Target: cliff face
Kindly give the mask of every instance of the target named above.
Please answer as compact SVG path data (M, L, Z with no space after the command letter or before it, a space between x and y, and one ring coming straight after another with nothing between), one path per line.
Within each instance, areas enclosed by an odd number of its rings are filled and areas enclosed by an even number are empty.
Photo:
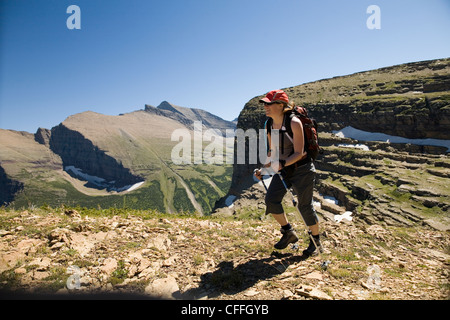
M442 100L443 96L436 97L424 95L420 97L403 97L399 96L394 99L381 99L373 101L352 101L351 105L340 103L320 103L310 106L311 114L319 121L326 124L331 128L331 124L335 124L334 128L342 128L347 126L351 126L361 130L373 132L380 132L391 135L415 139L420 138L450 139L450 106L448 100Z
M16 193L21 191L22 189L23 191L23 183L20 182L15 180L9 179L5 172L5 171L0 165L0 206L7 205L14 200L14 197Z
M378 132L409 138L425 138L450 139L450 59L440 59L406 64L324 80L287 89L294 100L307 105L312 115L319 121L329 125L334 124L340 127L351 126L365 131Z
M104 152L106 151L101 150L79 132L69 129L62 124L52 128L49 143L50 148L54 153L59 155L62 159L64 168L72 166L91 176L100 177L105 180L102 185L89 184L92 187L106 188L107 190L114 189L119 189L125 186L134 184L143 180L142 178L131 174L130 170L126 168L115 159Z

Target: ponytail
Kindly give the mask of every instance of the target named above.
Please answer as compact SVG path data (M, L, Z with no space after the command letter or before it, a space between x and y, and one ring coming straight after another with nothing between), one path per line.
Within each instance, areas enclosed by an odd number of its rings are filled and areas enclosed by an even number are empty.
M295 104L291 101L289 103L283 102L283 113L286 113L293 110Z

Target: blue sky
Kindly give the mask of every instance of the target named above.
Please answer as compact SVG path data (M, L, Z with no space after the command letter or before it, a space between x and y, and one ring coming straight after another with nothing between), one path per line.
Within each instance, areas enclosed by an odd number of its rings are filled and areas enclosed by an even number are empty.
M177 105L204 109L228 120L236 118L248 100L273 89L283 88L326 78L408 62L450 57L450 0L369 0L316 1L282 0L168 0L160 1L138 0L0 0L0 128L35 132L38 127L51 128L73 114L89 110L105 114L112 115L143 109L145 104L156 105L165 100ZM65 12L70 5L77 5L81 10L81 30L68 30L66 22L71 15ZM369 5L377 5L381 10L381 29L369 30L365 24L370 15L366 11Z

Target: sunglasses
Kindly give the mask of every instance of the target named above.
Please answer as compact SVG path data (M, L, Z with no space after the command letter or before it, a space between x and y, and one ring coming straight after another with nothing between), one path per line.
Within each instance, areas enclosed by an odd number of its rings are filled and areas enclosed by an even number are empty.
M269 102L271 103L264 102L265 107L266 106L270 106L274 104L282 104L279 102Z

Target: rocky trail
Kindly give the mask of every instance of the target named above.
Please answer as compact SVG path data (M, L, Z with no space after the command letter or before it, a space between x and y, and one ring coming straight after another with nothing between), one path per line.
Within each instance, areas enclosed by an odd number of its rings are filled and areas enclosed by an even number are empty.
M377 224L369 225L355 217L337 222L322 215L322 241L326 249L324 257L331 262L326 271L321 269L319 256L302 259L301 252L307 245L307 237L300 222L291 214L291 218L300 234L299 250L289 248L282 251L274 251L272 246L280 236L276 223L270 218L239 220L227 217L201 217L167 215L145 212L125 212L102 214L101 210L79 211L59 208L18 211L0 210L0 291L5 295L21 292L32 294L83 295L104 293L133 294L149 298L178 299L256 300L302 299L345 300L396 299L441 300L449 298L449 249L450 239L448 231L440 231L427 226L411 227L384 226Z

